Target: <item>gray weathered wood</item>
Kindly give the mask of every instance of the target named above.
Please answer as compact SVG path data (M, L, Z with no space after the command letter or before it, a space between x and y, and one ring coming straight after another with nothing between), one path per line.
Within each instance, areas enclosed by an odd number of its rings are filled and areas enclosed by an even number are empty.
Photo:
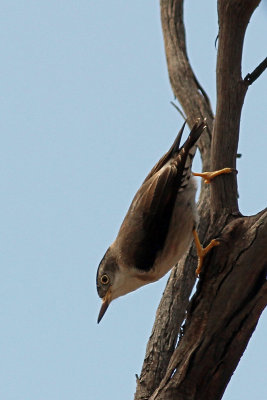
M217 178L210 186L203 186L198 207L200 218L199 232L202 242L207 243L211 237L221 237L221 244L207 256L195 295L189 305L189 299L195 280L196 257L193 245L186 257L173 269L158 309L152 333L148 343L143 366L140 377L137 381L135 400L169 400L174 399L189 400L220 400L255 328L261 313L267 303L267 285L266 281L267 259L267 209L252 217L244 217L239 213L237 194L237 175L233 174ZM183 0L161 0L161 17L167 63L171 86L185 113L191 127L197 117L207 118L208 130L202 138L199 146L202 158L204 170L217 169L229 166L235 168L235 164L241 113L248 85L241 75L241 63L244 35L251 16L261 0L218 0L219 32L217 69L217 95L216 118L214 119L207 96L195 77L187 57L183 16ZM184 319L186 323L181 330Z

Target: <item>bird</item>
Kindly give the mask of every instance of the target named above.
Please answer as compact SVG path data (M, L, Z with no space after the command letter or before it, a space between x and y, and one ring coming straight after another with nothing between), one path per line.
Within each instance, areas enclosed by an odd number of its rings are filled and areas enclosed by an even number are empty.
M212 172L192 173L191 168L196 149L196 144L200 136L207 126L206 120L197 119L187 139L180 148L180 144L186 121L183 125L168 152L162 156L149 173L134 197L127 213L122 223L115 241L108 248L97 269L96 282L97 292L103 302L96 322L100 322L112 300L131 292L144 285L157 281L162 277L175 265L188 249L193 237L196 244L198 259L198 266L196 270L196 276L200 273L205 255L215 246L219 244L219 240L213 239L206 248L202 248L196 229L198 219L195 198L197 188L194 176L201 176L206 183L210 183L213 178L219 175L232 172L232 168L226 168Z

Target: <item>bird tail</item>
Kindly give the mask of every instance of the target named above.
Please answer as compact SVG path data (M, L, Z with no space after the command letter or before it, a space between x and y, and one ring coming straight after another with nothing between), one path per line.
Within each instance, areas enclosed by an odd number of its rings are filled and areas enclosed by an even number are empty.
M179 191L183 191L187 185L191 176L191 168L193 160L196 150L196 143L199 138L204 130L205 130L207 126L205 120L203 121L197 120L190 133L187 139L180 149L176 157L178 158L179 162L179 168L183 168Z
M201 122L199 118L191 130L191 131L187 139L184 144L180 147L181 138L186 124L186 120L180 130L174 142L171 147L166 154L164 154L160 160L155 165L147 176L143 183L150 179L153 175L161 169L166 163L172 159L176 160L175 159L180 156L182 161L182 166L186 168L191 174L191 166L196 150L195 144L203 131L206 127L205 120Z
M179 150L179 154L183 153L188 154L191 148L194 146L204 130L205 130L207 126L206 124L206 120L202 121L201 122L199 118L196 123L194 125L187 139L180 149Z

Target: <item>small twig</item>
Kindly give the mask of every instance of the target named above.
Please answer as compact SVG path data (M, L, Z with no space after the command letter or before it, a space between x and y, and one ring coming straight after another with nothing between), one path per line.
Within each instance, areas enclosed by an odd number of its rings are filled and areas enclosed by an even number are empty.
M217 43L219 38L219 34L217 34L214 45L215 45L215 49L217 49Z
M252 84L264 71L267 67L267 56L255 69L252 73L248 73L244 79L244 82L246 82L248 86Z
M184 120L185 122L186 120L186 118L182 111L175 103L171 101L170 104L172 104L176 110L177 110Z

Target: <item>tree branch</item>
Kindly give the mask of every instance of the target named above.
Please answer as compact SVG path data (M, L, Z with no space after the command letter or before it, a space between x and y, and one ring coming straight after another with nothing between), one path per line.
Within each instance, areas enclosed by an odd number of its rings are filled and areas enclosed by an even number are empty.
M216 74L217 78L217 96L216 117L214 128L211 155L211 166L213 170L229 167L236 169L236 158L238 142L241 113L247 87L242 78L241 73L241 66L243 45L244 37L248 23L253 12L260 2L260 0L218 0L218 6L219 28L219 39ZM238 213L238 204L237 179L235 174L230 174L222 176L214 181L211 186L211 194L212 218L215 220L222 212L229 213Z
M223 243L215 250L203 277L200 281L195 295L192 300L184 329L184 334L172 356L165 376L150 400L167 400L171 399L182 400L212 400L221 398L228 382L256 326L260 315L267 303L267 284L266 279L267 261L265 248L267 240L267 209L254 217L241 217L229 223L223 231L222 236Z
M267 56L254 70L252 73L248 73L244 79L244 80L248 86L255 82L256 79L264 72L267 67Z
M158 309L152 333L147 346L146 354L134 400L176 400L214 400L220 399L256 325L260 315L267 302L266 272L267 258L265 247L267 240L267 210L253 217L242 217L238 212L236 176L232 175L220 178L212 183L212 199L210 203L209 188L202 189L198 208L200 216L199 237L208 241L210 236L215 234L221 238L221 244L205 260L204 271L188 309L190 294L195 281L194 273L196 262L195 250L191 248L187 256L173 269ZM220 31L217 70L217 91L218 95L212 152L210 151L213 117L209 102L201 89L189 63L186 50L182 0L161 0L161 18L169 75L174 94L179 99L191 126L197 117L207 117L209 129L207 134L203 136L200 146L204 170L210 170L210 156L214 169L230 166L235 168L235 162L241 111L248 84L241 78L241 60L244 35L251 15L260 0L219 0L218 5ZM210 215L211 203L213 216L217 217L210 226ZM185 329L181 328L186 316Z
M166 371L171 356L174 350L189 301L190 295L195 282L194 262L197 258L194 246L192 246L188 255L173 269L157 312L155 323L148 343L144 362L136 390L135 399L147 399L158 386ZM187 55L185 41L185 32L183 20L183 0L161 0L161 16L167 62L170 80L174 94L180 102L186 114L190 127L194 124L196 117L207 118L208 132L202 135L200 146L204 170L210 170L210 152L211 134L213 122L213 114L206 94L202 96L203 88L200 93L200 86L191 68ZM207 205L209 201L209 188L207 185L202 187L199 206L200 220L200 239L202 240L208 229L210 219Z
M183 0L160 0L161 10L161 17L167 63L170 81L175 97L178 99L188 119L189 126L192 127L197 118L207 118L208 129L206 134L202 135L199 145L203 161L203 168L209 171L210 165L210 145L213 120L213 115L208 97L195 76L187 56L186 45L185 31L183 19Z

